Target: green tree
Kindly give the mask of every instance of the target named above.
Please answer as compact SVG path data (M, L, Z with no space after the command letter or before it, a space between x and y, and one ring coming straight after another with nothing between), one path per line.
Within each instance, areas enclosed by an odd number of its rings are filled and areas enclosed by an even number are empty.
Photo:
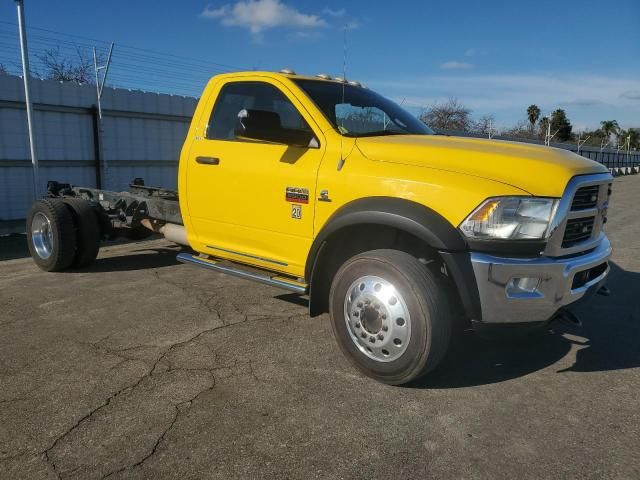
M627 131L629 136L630 136L630 144L631 148L636 150L640 148L640 129L634 129L632 128Z
M563 109L557 109L552 113L550 123L551 121L551 134L554 135L555 133L554 140L563 142L571 139L572 135L572 126Z
M612 134L617 134L620 128L618 122L615 120L606 120L600 122L602 131L605 137L608 139L610 138Z
M627 149L627 141L629 141L629 147L634 150L640 147L640 132L636 129L631 129L625 130L621 128L616 132L617 138L617 144L622 148Z
M538 120L540 116L541 111L539 107L537 105L533 104L527 108L527 114L528 120L530 124L530 130L533 131L536 123Z

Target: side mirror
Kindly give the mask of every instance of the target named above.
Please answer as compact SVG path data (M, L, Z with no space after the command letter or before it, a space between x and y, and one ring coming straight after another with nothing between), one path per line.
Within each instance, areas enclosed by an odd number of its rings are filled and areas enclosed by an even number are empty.
M238 113L235 134L237 138L278 143L293 146L306 147L317 146L317 140L313 146L312 140L316 140L311 132L302 130L286 128L282 126L279 114L271 111L244 109Z

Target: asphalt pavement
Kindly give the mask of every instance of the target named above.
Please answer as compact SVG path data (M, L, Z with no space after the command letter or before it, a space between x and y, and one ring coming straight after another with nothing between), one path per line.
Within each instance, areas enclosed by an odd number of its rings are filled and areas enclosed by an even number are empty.
M389 387L359 375L342 356L333 339L328 317L309 318L305 298L175 262L176 248L161 240L105 247L94 265L81 271L45 274L19 252L24 239L0 240L5 260L0 262L0 478L50 479L65 478L293 479L516 478L520 480L547 478L640 478L640 176L616 178L607 229L615 249L609 286L613 295L595 298L577 310L584 327L556 325L537 335L511 341L486 341L466 332L453 355L433 377L409 387Z

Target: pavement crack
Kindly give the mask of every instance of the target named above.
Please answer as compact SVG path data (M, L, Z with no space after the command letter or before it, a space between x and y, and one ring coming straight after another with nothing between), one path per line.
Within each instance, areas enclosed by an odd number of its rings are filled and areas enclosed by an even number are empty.
M121 468L115 471L110 472L102 476L103 480L123 472L137 468L142 468L144 464L155 455L159 448L178 421L181 416L190 409L193 404L201 395L214 389L216 384L215 376L211 375L211 385L195 394L194 396L189 399L174 405L173 406L175 412L173 417L166 428L161 433L155 441L149 452L142 458L138 461L130 465Z

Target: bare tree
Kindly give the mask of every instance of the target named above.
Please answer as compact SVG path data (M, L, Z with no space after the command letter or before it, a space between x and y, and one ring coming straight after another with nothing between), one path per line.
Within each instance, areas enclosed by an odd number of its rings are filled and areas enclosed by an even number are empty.
M484 135L496 134L495 123L495 119L492 114L483 116L477 121L472 122L470 128L473 132Z
M521 120L511 127L502 130L500 135L507 137L514 138L522 138L524 139L535 138L531 131L530 124L528 121Z
M93 60L85 55L80 49L76 49L77 59L68 58L61 54L59 48L47 49L40 54L36 55L45 70L42 74L45 78L62 81L70 81L80 83L95 83Z
M436 103L424 110L420 116L420 120L432 128L437 129L445 130L468 131L472 129L473 123L471 117L471 111L455 98L451 97L447 102L440 104Z

